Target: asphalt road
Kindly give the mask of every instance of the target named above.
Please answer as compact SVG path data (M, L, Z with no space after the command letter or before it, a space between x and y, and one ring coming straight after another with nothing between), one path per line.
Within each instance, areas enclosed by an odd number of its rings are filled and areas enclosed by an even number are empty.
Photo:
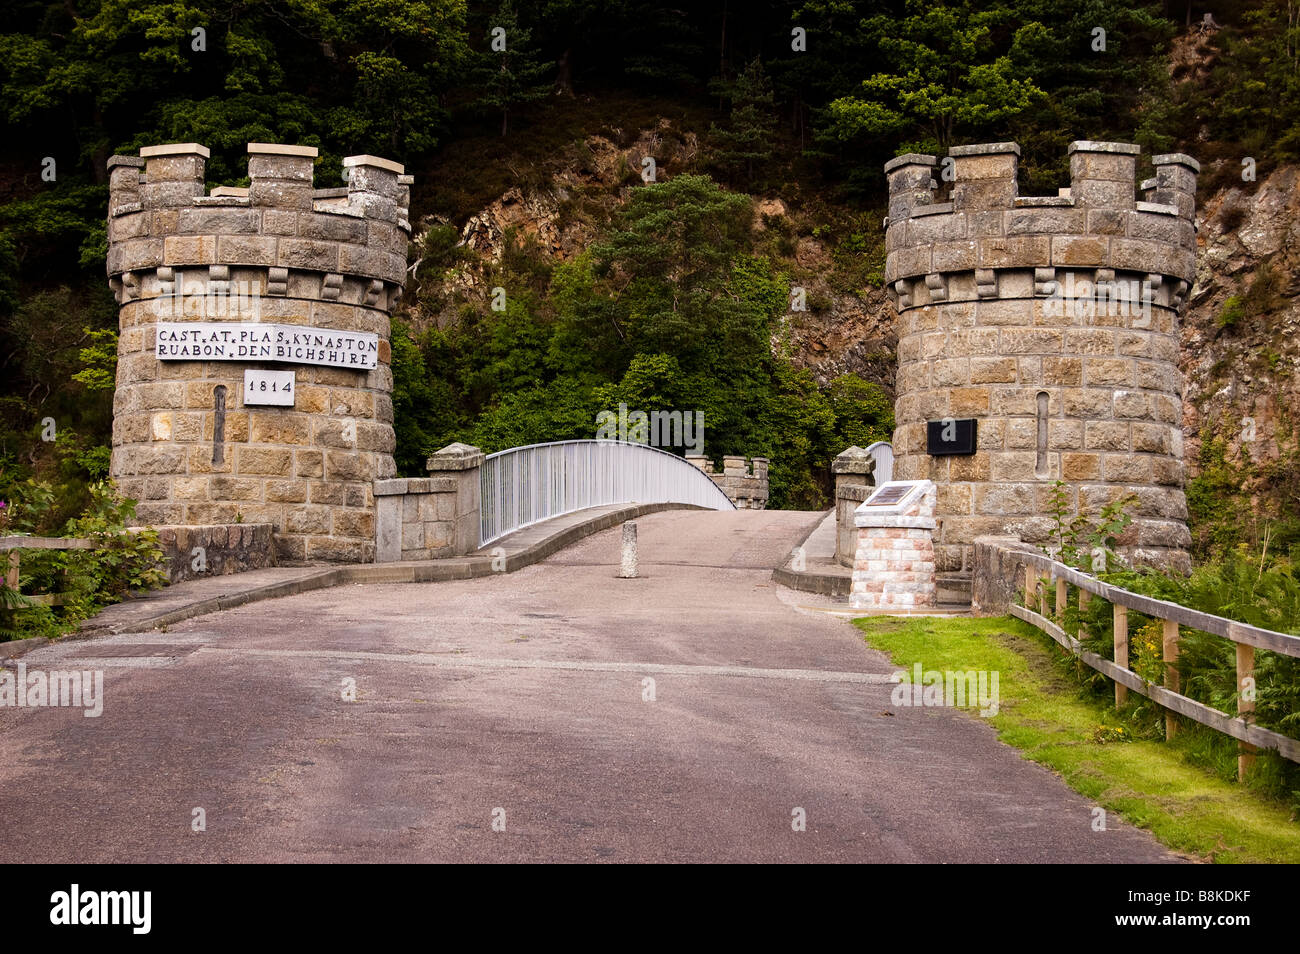
M768 576L818 516L784 512L669 512L639 519L642 578L618 580L619 528L598 534L540 564L510 575L455 583L350 586L265 602L189 621L168 631L58 644L24 656L27 671L103 669L103 712L94 719L73 708L0 708L0 848L7 862L246 861L647 861L1144 862L1176 860L1146 834L1110 819L1105 832L1094 831L1092 806L1046 770L1023 760L969 710L890 707L889 661L866 647L848 621L805 606L814 598L773 586Z

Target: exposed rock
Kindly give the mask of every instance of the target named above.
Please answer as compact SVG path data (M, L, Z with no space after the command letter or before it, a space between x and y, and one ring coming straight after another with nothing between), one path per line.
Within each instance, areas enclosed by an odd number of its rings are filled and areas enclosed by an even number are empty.
M1251 196L1244 187L1232 186L1207 198L1199 215L1198 277L1183 321L1181 369L1185 378L1184 427L1189 478L1197 473L1202 432L1222 437L1226 444L1225 459L1231 464L1275 462L1298 445L1297 420L1291 412L1300 397L1296 371L1300 371L1300 219L1300 166L1283 166L1268 176ZM1227 327L1219 327L1226 299L1247 293L1265 262L1276 277L1279 295L1273 310L1247 314ZM1274 514L1278 504L1262 481L1247 487L1259 512Z

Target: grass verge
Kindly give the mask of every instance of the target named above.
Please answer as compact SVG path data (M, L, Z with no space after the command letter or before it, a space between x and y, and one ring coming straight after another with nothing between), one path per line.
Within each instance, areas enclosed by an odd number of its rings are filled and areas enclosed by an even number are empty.
M1101 807L1150 832L1170 849L1201 859L1221 863L1300 863L1300 826L1286 805L1187 762L1192 740L1183 745L1148 739L1119 740L1134 735L1120 715L1058 668L1059 648L1030 626L1015 618L967 619L871 617L854 620L871 646L886 652L902 670L920 662L926 670L983 670L999 672L1000 705L998 714L988 719L1002 741L1021 750L1024 757L1055 770L1070 786Z

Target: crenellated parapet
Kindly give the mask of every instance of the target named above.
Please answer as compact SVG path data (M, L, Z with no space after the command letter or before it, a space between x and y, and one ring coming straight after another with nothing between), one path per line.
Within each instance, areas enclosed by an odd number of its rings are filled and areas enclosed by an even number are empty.
M1071 185L1057 196L1029 197L1018 195L1019 146L1011 142L953 147L950 152L951 200L936 203L936 157L914 154L897 157L884 166L889 183L885 278L891 299L901 310L920 302L999 297L1004 272L1034 269L1032 289L1012 288L1016 297L1049 297L1057 271L1076 269L1103 270L1103 280L1130 277L1150 282L1153 303L1179 309L1194 279L1196 160L1180 153L1154 156L1157 177L1141 183L1142 200L1135 199L1137 145L1081 141L1070 145Z
M909 154L885 164L889 185L885 276L890 300L897 310L896 479L933 479L938 489L938 521L935 542L940 573L968 570L975 536L1013 532L1032 542L1049 542L1052 484L1064 481L1068 508L1094 515L1107 503L1132 494L1136 519L1122 542L1128 557L1144 562L1186 567L1188 537L1183 480L1178 320L1194 279L1196 160L1180 154L1154 156L1155 178L1136 183L1137 145L1084 141L1070 145L1071 184L1056 196L1030 197L1018 194L1019 147L1013 142L954 147L942 163L934 156ZM936 439L954 420L975 431L971 448ZM946 202L936 202L939 180L952 183Z
M313 299L365 305L389 311L402 295L409 237L409 178L399 163L367 155L344 158L348 179L346 188L313 188L314 147L256 143L248 145L250 185L246 188L218 187L205 192L206 147L190 143L144 147L139 157L115 156L109 160L110 178L108 275L118 303L169 293L179 271L190 281L231 282L231 270L256 283L265 296Z

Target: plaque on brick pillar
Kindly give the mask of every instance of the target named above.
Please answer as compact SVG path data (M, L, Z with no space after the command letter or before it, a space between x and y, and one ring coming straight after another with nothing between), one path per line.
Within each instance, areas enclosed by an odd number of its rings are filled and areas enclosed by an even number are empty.
M854 562L850 595L850 608L876 614L905 614L933 609L936 590L933 538L936 485L928 480L886 482L876 489L855 511L855 524L858 529L858 544Z

